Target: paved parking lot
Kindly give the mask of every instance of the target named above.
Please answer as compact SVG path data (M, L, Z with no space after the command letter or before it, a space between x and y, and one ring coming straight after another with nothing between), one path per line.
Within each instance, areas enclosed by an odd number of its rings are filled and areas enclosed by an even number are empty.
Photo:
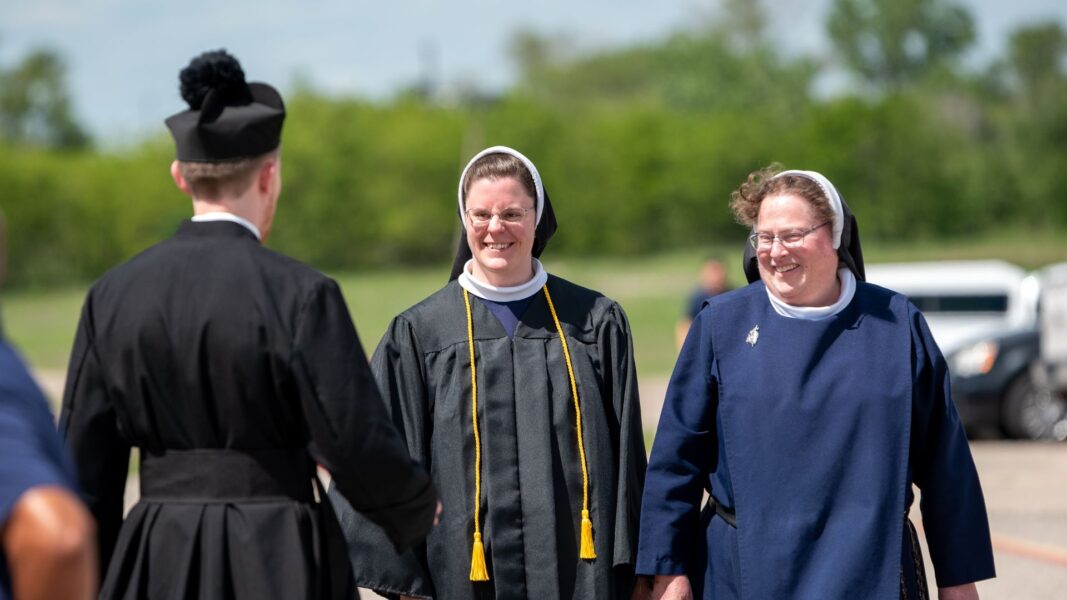
M980 596L985 600L1067 599L1067 443L1029 443L998 441L973 442L972 449L982 482L990 520L998 578L979 584Z

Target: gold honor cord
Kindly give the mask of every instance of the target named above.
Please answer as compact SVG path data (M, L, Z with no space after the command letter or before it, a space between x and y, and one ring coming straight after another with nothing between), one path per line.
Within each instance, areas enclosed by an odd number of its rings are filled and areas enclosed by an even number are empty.
M474 479L475 483L474 506L474 536L471 565L469 577L470 581L488 581L489 577L487 572L480 526L480 468L481 464L480 447L480 440L477 413L477 390L473 336L473 322L468 290L463 290L466 310L468 341L472 387L472 421L475 451L475 458Z
M551 314L557 330L562 346L570 382L576 417L577 442L580 456L583 479L583 505L581 515L580 559L592 560L596 558L593 542L592 524L589 514L589 480L584 443L581 412L574 374L567 341L563 331L546 284L543 288Z
M468 290L464 289L463 293L466 310L467 322L468 344L470 359L472 386L472 422L475 447L474 540L472 550L471 569L469 579L473 581L488 581L480 524L480 465L481 461L480 442L477 414L477 384L473 335L473 322ZM568 345L546 284L543 288L551 315L561 342L569 378L576 417L577 440L583 477L583 502L581 516L580 558L586 560L596 559L593 540L592 523L589 514L589 478L584 443L579 397Z

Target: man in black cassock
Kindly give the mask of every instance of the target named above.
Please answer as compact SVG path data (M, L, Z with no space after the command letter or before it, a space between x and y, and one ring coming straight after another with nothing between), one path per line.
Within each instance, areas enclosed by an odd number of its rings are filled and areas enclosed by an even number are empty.
M309 267L265 248L280 188L279 140L285 112L280 94L267 84L246 83L239 63L222 50L199 55L181 74L181 91L190 108L167 119L178 152L170 171L178 187L193 198L195 217L181 224L176 234L105 274L88 292L71 357L60 426L74 457L87 503L98 522L104 598L350 598L355 592L338 523L315 478L315 460L330 472L337 490L366 517L380 526L398 550L422 540L433 524L436 494L427 474L412 461L385 410L337 283ZM132 446L140 447L141 499L122 521L123 495Z

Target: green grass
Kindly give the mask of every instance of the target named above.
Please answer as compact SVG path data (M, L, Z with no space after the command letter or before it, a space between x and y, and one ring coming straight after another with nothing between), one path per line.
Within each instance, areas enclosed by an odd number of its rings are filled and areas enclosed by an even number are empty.
M1002 259L1027 269L1034 269L1049 264L1067 261L1067 236L1064 232L1044 231L1006 231L981 236L965 242L956 241L950 243L928 240L904 244L880 242L864 243L863 249L866 262L902 262L944 260Z
M63 289L22 291L5 294L3 301L3 315L5 332L33 367L49 369L64 369L68 360L78 319L87 287L68 287Z
M599 291L619 302L630 319L640 377L668 375L676 357L673 328L683 309L684 299L695 281L699 265L708 249L696 249L643 257L545 260L549 271L582 285ZM9 293L4 299L3 308L7 333L33 366L40 369L64 370L85 291L85 285L52 290L28 290ZM335 273L348 302L365 348L370 354L393 317L445 284L448 266L434 268L406 269L377 272ZM1053 234L1024 235L1018 233L961 244L914 243L905 245L868 243L864 249L867 262L985 258L1002 258L1029 268L1067 259L1067 243ZM739 247L717 253L727 261L732 286L742 284Z

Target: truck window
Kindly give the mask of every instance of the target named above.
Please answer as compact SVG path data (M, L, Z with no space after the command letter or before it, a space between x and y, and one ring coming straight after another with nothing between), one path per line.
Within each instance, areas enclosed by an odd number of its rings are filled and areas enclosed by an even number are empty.
M937 313L1006 313L1008 308L1008 296L1004 294L937 295L928 295L916 294L907 296L924 314Z

